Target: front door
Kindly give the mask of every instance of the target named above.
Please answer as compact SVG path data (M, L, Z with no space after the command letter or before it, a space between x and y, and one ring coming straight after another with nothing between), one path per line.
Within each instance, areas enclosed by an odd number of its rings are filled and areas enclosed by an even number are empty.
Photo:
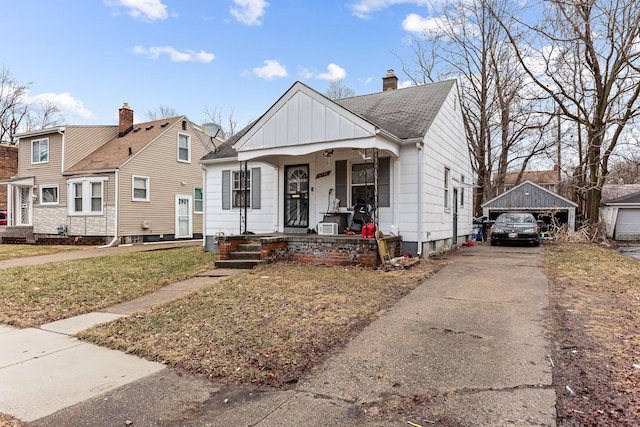
M285 166L285 197L284 222L285 232L299 232L306 231L309 226L309 165Z
M176 195L176 215L175 238L192 238L192 227L191 204L191 196L185 195Z
M32 201L32 196L31 187L20 186L22 187L18 187L18 198L19 196L18 212L17 212L15 225L31 225L31 214L33 199Z

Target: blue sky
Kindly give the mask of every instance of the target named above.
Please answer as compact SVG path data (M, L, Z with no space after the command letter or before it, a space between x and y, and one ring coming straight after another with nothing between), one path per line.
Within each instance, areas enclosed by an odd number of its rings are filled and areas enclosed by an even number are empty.
M273 0L215 0L211 1L153 0L2 0L0 61L21 84L31 83L28 100L48 99L60 108L67 124L116 124L118 107L125 102L135 111L135 122L147 121L145 112L167 106L200 124L206 119L204 108L233 116L239 129L265 112L298 79L323 94L329 86L329 80L338 78L358 95L381 91L381 79L391 67L402 81L401 62L392 52L406 59L412 56L404 41L432 22L427 0L327 0L317 1Z

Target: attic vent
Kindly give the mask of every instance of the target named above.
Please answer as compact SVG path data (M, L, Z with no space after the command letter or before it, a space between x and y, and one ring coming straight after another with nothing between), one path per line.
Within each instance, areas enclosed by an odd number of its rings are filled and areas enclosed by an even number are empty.
M187 124L186 120L183 120L182 123L182 130L187 130Z
M138 127L139 128L135 128L133 131L134 133L139 131L142 129Z
M162 128L166 127L169 123L170 122L166 122L161 125Z
M154 126L155 125L151 125L147 127L144 129L148 130L152 129Z
M129 156L131 156L133 152L132 149L132 147L128 147L128 152Z

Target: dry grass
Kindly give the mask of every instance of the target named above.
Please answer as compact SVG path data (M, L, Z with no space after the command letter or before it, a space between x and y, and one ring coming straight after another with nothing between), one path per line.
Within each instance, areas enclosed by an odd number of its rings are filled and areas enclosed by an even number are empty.
M598 245L592 244L565 243L548 246L546 263L548 276L553 279L556 293L561 292L561 297L570 313L587 316L589 320L586 333L609 348L614 347L624 348L624 340L630 339L638 340L638 315L640 315L640 262Z
M21 327L32 327L97 310L144 295L172 282L188 278L208 268L212 268L217 256L203 251L201 247L180 248L100 257L96 258L0 270L0 322Z
M80 334L82 339L131 353L211 378L242 382L277 385L295 381L307 370L353 336L400 298L408 293L444 264L423 260L409 270L386 272L364 269L277 264L256 269L249 273L230 277L181 299L105 325L100 325Z
M95 248L91 246L80 246L58 245L24 245L18 244L14 245L6 244L0 244L0 261L11 259L60 253L62 252L79 251L90 249Z

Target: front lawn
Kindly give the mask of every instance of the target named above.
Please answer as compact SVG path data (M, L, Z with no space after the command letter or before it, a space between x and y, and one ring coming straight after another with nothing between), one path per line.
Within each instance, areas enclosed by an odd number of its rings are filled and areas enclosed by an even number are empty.
M80 246L58 245L41 245L11 244L0 244L0 261L11 259L60 253L63 252L78 251L90 249L94 249L94 246Z
M359 268L327 267L286 264L275 264L255 269L249 273L232 276L175 301L107 324L100 325L79 334L82 339L168 364L176 368L222 380L275 385L294 382L305 372L356 335L359 331L442 266L442 262L423 260L408 270L389 272Z
M144 295L170 283L188 278L204 270L213 268L217 255L206 252L199 246L187 247L99 257L95 258L6 269L0 271L0 323L23 327L32 327L94 311Z

